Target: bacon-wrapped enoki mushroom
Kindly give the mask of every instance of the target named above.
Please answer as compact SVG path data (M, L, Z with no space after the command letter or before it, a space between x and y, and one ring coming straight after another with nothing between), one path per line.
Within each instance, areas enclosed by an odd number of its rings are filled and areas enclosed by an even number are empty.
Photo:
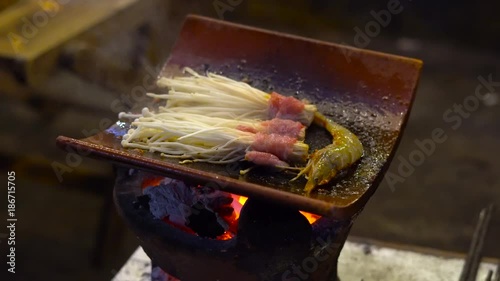
M122 139L121 145L128 148L137 148L155 152L160 152L164 157L181 159L181 163L196 162L205 162L217 164L225 164L235 162L243 159L248 151L257 151L273 154L282 161L298 164L307 162L309 146L302 141L305 134L305 128L300 123L288 120L287 121L275 119L267 121L234 120L189 113L171 112L154 113L144 108L140 117L131 122L132 127ZM121 114L121 117L137 117L134 115ZM259 164L265 164L260 159ZM269 165L274 165L270 161Z
M269 94L253 87L246 83L233 80L223 76L208 72L207 76L200 75L188 67L184 71L192 75L190 76L169 78L163 77L159 79L157 83L159 87L169 88L168 94L159 95L155 94L148 94L149 96L167 100L165 108L186 113L205 114L203 115L233 119L242 119L265 120L276 118L297 121L306 126L311 124L317 110L316 106L292 97L286 97L274 92Z
M275 92L268 94L249 85L223 76L209 73L205 77L186 67L185 71L192 76L168 78L163 77L158 80L158 86L170 88L168 94L147 94L151 97L166 100L166 104L153 113L146 108L138 115L121 113L120 117L136 118L132 125L132 129L122 138L122 146L130 148L138 148L161 153L164 157L178 158L185 162L204 162L220 164L230 163L244 159L261 165L300 170L298 177L305 175L308 181L304 190L308 193L318 185L327 183L341 170L355 163L363 155L363 147L355 135L345 128L329 120L317 111L316 106L292 97L283 96ZM309 146L303 142L306 129L313 121L326 129L333 135L333 144L308 155ZM305 168L288 167L292 165L302 165L309 159Z

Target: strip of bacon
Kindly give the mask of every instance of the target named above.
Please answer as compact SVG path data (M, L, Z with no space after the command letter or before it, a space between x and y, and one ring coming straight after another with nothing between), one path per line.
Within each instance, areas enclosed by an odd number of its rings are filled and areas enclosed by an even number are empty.
M284 161L288 160L292 157L293 147L297 139L287 136L283 136L276 134L269 134L257 133L251 147L252 150L257 151L270 153L276 156L280 159Z
M245 125L239 125L235 128L244 132L254 133L275 134L287 136L301 140L305 139L305 127L302 123L290 120L275 118L274 119L261 122L253 126Z
M289 164L283 161L282 161L276 156L272 154L264 152L256 151L248 151L245 156L245 160L252 162L258 165L266 166L281 167L289 167Z
M273 91L269 100L269 115L271 119L274 118L287 119L297 121L301 119L301 114L305 108L305 104L301 101L293 97L287 97L279 94Z
M283 119L275 118L268 121L263 121L261 124L262 128L259 131L266 134L276 134L284 136L287 136L301 140L305 138L305 126L299 122Z

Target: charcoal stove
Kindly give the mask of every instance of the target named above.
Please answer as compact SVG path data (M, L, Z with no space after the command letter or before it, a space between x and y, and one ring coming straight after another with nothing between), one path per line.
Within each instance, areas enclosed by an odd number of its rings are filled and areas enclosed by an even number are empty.
M217 236L207 234L206 230L186 225L180 225L153 217L142 188L158 177L152 174L136 170L119 168L114 193L115 202L121 215L137 235L144 250L158 266L170 275L183 281L200 280L337 280L337 261L354 219L342 221L303 212L293 208L272 203L253 198L249 198L227 193L232 199L231 206L232 210L228 217L235 217L227 230ZM206 212L205 208L190 206L199 210L200 217ZM216 220L205 218L206 224L217 224ZM230 231L234 226L237 231ZM191 216L191 222L196 220Z
M171 54L162 71L160 76L178 75L184 66L189 66L199 72L212 71L240 80L247 79L252 85L265 91L274 91L306 99L318 106L318 110L352 130L359 137L365 148L365 155L351 172L308 195L303 192L304 181L298 180L291 183L289 175L256 169L244 177L240 177L240 168L227 170L226 166L203 163L179 164L177 160L165 158L156 153L123 148L120 142L127 129L127 124L121 121L94 136L81 140L60 136L56 142L61 148L140 170L120 168L115 187L115 201L122 216L139 238L144 251L167 273L182 280L337 280L337 261L352 224L378 186L393 156L407 120L418 82L422 62L418 60L383 54L215 20L196 16L189 16L186 20ZM143 198L142 181L155 176L141 171L147 171L184 181L191 185L209 185L232 196L244 195L248 198L241 208L235 232L221 238L216 227L213 233L198 232L191 224L190 230L154 217ZM306 141L313 150L331 143L331 137L311 127L306 134ZM299 211L305 211L320 216L316 217ZM207 218L215 216L204 212Z

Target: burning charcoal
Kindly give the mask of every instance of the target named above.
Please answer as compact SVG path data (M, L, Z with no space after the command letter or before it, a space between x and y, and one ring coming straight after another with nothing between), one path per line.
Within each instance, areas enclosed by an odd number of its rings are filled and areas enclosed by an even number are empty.
M231 205L233 198L227 193L207 187L199 187L195 189L197 201L202 202L207 208L214 209L224 205Z
M234 208L230 206L223 206L225 207L221 207L213 210L218 214L218 215L224 217L228 217L232 215L234 211Z
M225 220L221 217L230 216L234 210L231 205L233 200L230 194L217 190L205 187L196 189L198 203L204 206L208 210L214 213L216 217L218 223L224 230L228 230L229 226Z
M191 214L188 219L189 223L186 225L189 227L202 237L216 238L217 236L221 235L225 232L225 228L221 226L217 214L205 208L204 204L198 203L193 206L191 210Z
M191 206L195 203L193 190L187 187L184 182L167 178L165 178L161 183L161 184L155 187L147 187L143 192L150 197L150 203L149 201L150 210L154 217L158 219L162 219L168 216L170 221L183 225L185 225L186 219L191 213Z
M219 208L225 206L230 206L233 201L233 198L229 196L227 197L226 198L226 194L218 194L218 197L212 198L214 199L210 202L208 202L207 206L213 208Z
M202 203L206 208L215 212L221 216L226 216L230 215L234 211L231 205L232 201L233 203L233 198L229 194L218 191L216 191L209 194L198 195L198 202Z
M189 187L182 181L166 178L154 186L146 187L143 192L149 199L149 208L154 217L158 219L168 218L170 222L183 226L187 226L200 235L200 236L213 237L223 234L230 226L223 218L231 215L234 211L231 205L233 200L230 194L205 186Z

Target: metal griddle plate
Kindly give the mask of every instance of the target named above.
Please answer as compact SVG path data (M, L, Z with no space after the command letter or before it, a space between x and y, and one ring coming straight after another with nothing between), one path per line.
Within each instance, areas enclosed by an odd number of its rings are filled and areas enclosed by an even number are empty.
M301 192L306 180L288 182L295 175L284 172L271 172L266 169L256 169L244 177L239 176L239 168L245 167L243 162L228 166L203 164L192 164L180 165L177 160L161 158L158 154L121 148L120 137L124 130L117 125L93 137L79 140L61 136L57 138L57 144L63 149L80 152L85 155L199 184L209 183L213 186L236 194L268 200L320 215L346 220L360 211L377 188L393 155L408 117L416 89L422 63L418 60L354 48L230 23L197 16L188 16L168 61L163 70L163 75L171 75L187 65L201 72L208 70L236 79L245 79L254 86L268 92L273 91L306 99L317 105L320 111L351 130L359 137L365 148L365 155L357 165L329 184L317 189L308 197ZM332 138L322 129L313 127L308 129L306 142L314 149L330 143Z

